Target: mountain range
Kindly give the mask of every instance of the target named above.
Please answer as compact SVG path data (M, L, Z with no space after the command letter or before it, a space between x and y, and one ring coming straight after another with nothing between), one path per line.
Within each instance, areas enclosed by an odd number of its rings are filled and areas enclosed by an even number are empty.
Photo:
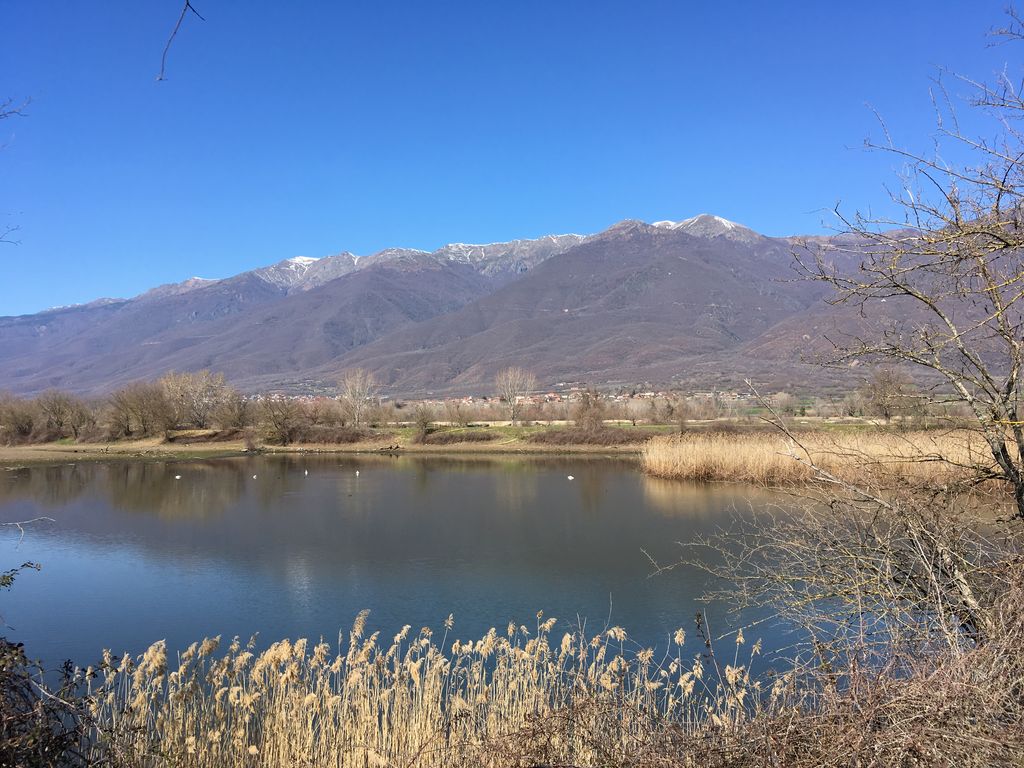
M134 380L154 378L169 370L215 369L244 391L330 392L343 370L358 366L373 371L386 390L394 394L489 393L497 370L513 364L532 370L543 387L572 382L601 386L738 387L746 377L775 388L806 388L810 371L802 357L817 347L829 318L821 285L797 279L792 253L805 238L770 238L721 217L704 214L680 221L624 221L592 236L569 234L482 245L452 243L432 252L394 247L362 258L346 252L320 258L296 257L220 280L196 278L157 287L131 299L108 299L21 316L0 317L0 390L29 394L55 387L83 394L100 394ZM817 370L817 384L827 386L833 379Z

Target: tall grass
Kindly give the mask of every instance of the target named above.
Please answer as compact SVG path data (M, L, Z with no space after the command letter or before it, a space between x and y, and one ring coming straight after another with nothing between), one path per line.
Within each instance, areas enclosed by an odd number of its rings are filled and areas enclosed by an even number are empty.
M812 480L813 474L809 462L844 480L873 483L906 480L942 483L968 478L975 468L992 466L992 459L987 447L977 434L964 431L938 433L926 432L894 433L811 433L800 436L800 444L780 434L768 433L739 434L698 433L652 439L642 450L642 466L647 473L659 477L700 481L726 481L770 485L798 484Z
M173 661L161 641L137 659L108 657L92 678L92 718L103 726L105 748L132 764L206 766L498 766L534 764L623 765L666 744L674 735L730 726L744 719L755 688L737 650L720 671L712 660L682 657L683 631L677 631L670 651L656 661L650 648L628 654L626 632L617 626L588 638L579 632L554 633L555 620L539 616L535 629L511 625L502 634L493 629L478 641L450 641L450 619L439 642L427 627L413 634L407 626L385 646L376 633L365 637L365 612L350 631L347 650L334 656L327 644L281 641L259 654L236 640L220 655L216 638L193 645Z
M84 723L82 765L253 768L265 766L451 768L525 766L648 768L762 766L837 768L853 765L981 766L1017 766L1024 751L1024 703L1018 683L1024 673L1022 587L1011 587L994 608L1001 629L992 642L970 650L934 648L887 664L861 664L855 648L840 656L818 655L763 683L750 677L749 664L760 644L747 648L740 632L726 662L709 642L696 657L683 656L684 634L677 630L670 651L656 660L650 648L627 653L626 632L617 626L588 638L579 632L555 633L555 620L538 618L536 630L512 626L471 642L436 640L428 628L412 634L407 626L385 647L376 633L364 637L366 614L357 618L344 653L333 654L327 644L282 640L259 654L236 640L222 653L216 638L194 644L172 662L162 641L135 659L106 656L100 668L84 673L90 687L82 699L45 698L62 711L53 722ZM26 764L19 756L36 755L30 744L10 765ZM0 765L11 741L0 737ZM38 765L64 765L57 754ZM90 711L73 710L77 700Z

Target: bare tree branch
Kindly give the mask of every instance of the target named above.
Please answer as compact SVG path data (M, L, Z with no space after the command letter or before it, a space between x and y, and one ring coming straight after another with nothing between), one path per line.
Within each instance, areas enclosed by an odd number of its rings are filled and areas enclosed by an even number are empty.
M0 526L9 526L17 528L20 534L16 548L20 546L24 539L25 535L25 528L24 526L39 522L55 522L54 519L46 516L40 516L29 520L5 522L0 523Z
M161 59L161 65L159 73L157 77L157 81L161 81L165 80L166 64L169 51L179 31L186 16L190 12L199 18L200 20L205 21L205 19L191 4L190 0L185 0L183 7L176 23L164 47Z

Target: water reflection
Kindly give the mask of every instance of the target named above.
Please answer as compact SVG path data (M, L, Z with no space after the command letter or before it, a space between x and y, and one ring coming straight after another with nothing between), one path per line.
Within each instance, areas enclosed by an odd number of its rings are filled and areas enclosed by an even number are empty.
M34 467L15 467L0 473L0 505L23 499L31 499L38 505L45 508L61 506L70 502L79 497L89 486L93 475L87 470L95 468L77 464L65 464Z
M454 458L292 455L203 461L90 464L32 468L0 473L0 520L49 515L56 523L33 529L17 554L12 536L0 537L0 563L17 558L41 561L45 570L20 580L0 611L38 656L89 659L102 647L138 649L161 637L177 648L204 634L333 637L363 608L373 609L377 628L391 632L403 624L436 625L453 611L463 639L510 620L529 624L538 609L567 620L580 616L598 627L609 619L628 628L641 643L656 644L693 616L704 585L701 574L680 571L652 579L646 552L662 562L679 556L676 542L712 532L731 510L769 502L770 495L755 490L680 484L643 477L629 460L475 456Z
M723 486L669 480L655 477L643 476L644 497L650 507L664 515L672 517L700 518L723 521ZM762 508L782 504L788 507L792 506L780 493L756 487L734 487L724 492L734 498L728 512L735 514L743 514L754 508Z

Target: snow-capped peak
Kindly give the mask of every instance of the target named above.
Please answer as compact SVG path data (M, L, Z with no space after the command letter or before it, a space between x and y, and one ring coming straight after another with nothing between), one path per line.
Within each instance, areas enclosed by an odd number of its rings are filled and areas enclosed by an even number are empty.
M289 292L296 290L307 290L347 273L354 268L355 260L351 254L341 253L322 257L297 256L288 258L269 266L256 269L244 274L256 277L271 285Z
M716 215L703 213L677 222L668 220L653 222L651 226L663 229L682 231L693 236L711 238L723 236L730 240L745 241L749 242L761 237L745 226Z
M448 243L434 252L434 256L445 260L474 265L475 269L487 275L510 274L525 272L550 257L566 250L582 242L586 238L572 234L547 235L534 239L520 239L502 242L480 243L466 243L460 242Z
M677 228L684 229L691 227L711 227L723 229L727 231L741 228L741 225L716 215L703 213L696 216L683 220L677 224Z

